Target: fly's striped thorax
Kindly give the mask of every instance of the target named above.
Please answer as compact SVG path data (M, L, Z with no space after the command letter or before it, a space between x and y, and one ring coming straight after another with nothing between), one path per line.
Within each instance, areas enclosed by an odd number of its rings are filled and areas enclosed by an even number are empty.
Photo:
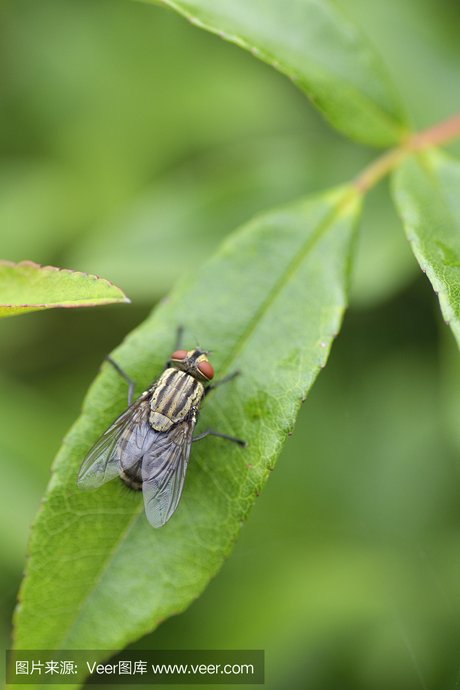
M163 372L156 385L150 401L151 409L149 420L153 429L160 431L166 431L174 424L186 419L193 406L198 408L204 395L204 385L188 373L172 368L168 368Z

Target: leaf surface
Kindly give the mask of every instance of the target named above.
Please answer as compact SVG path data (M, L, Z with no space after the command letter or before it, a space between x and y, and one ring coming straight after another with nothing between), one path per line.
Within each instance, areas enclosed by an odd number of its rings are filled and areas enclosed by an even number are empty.
M348 137L369 145L383 147L397 143L407 135L406 118L398 97L379 57L358 29L328 0L218 0L159 0L164 4L188 18L192 23L242 47L289 77L303 90L331 124Z
M444 319L451 328L460 346L460 161L437 150L416 154L405 160L393 177L393 190L394 198L405 228L410 244L420 266L429 279L438 297Z
M17 263L6 261L0 261L0 318L35 311L58 307L84 307L130 301L120 289L108 281L95 275L57 268L52 266L41 266L30 261L24 261Z
M32 533L29 562L16 615L16 647L24 649L118 649L156 627L164 618L184 610L200 593L228 555L253 502L268 477L288 432L292 429L299 406L326 360L333 338L339 330L346 301L354 226L361 202L353 190L345 186L262 215L231 236L194 277L185 280L113 354L114 359L139 383L138 393L157 378L175 344L175 330L180 323L185 327L186 348L199 344L213 351L211 358L219 378L237 368L242 375L213 392L204 402L197 433L209 427L247 439L246 449L213 437L194 444L184 493L177 512L165 527L154 531L145 518L141 495L124 487L117 479L92 492L80 492L75 485L79 466L94 441L126 406L126 384L106 363L87 395L82 414L68 435L57 458L46 497Z

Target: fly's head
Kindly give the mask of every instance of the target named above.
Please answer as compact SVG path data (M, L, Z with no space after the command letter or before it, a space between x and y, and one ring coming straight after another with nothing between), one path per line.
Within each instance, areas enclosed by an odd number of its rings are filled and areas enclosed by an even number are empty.
M189 351L178 350L173 353L170 358L171 366L187 373L203 383L211 381L214 376L214 370L208 359L208 352L197 348Z

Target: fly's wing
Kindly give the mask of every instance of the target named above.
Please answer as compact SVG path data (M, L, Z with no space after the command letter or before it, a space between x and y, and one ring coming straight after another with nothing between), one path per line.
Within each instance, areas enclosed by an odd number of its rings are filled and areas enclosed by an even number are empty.
M151 447L144 455L142 466L143 492L145 511L150 524L156 528L163 526L170 518L176 509L182 493L191 447L193 430L195 425L194 421L186 420L176 425L169 430L158 435Z
M103 433L89 452L82 464L79 473L77 482L79 487L83 489L95 488L118 476L120 469L129 469L142 459L144 452L154 441L157 434L150 426L148 422L149 412L149 404L147 399L141 397L116 419L114 423Z

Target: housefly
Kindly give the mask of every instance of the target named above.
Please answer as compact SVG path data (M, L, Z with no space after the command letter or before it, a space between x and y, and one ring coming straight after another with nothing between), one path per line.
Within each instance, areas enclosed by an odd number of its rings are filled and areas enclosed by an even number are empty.
M135 384L116 362L107 358L117 371L129 383L128 407L98 439L82 463L78 477L78 486L83 489L96 488L118 476L130 489L142 491L146 516L152 526L158 528L164 525L171 517L177 508L183 489L192 443L209 435L218 436L241 445L246 445L243 440L209 429L193 437L202 401L211 390L235 377L240 372L234 372L217 382L211 383L215 372L208 358L209 352L198 348L187 351L179 348L182 329L179 329L177 348L171 355L161 376L132 403Z

